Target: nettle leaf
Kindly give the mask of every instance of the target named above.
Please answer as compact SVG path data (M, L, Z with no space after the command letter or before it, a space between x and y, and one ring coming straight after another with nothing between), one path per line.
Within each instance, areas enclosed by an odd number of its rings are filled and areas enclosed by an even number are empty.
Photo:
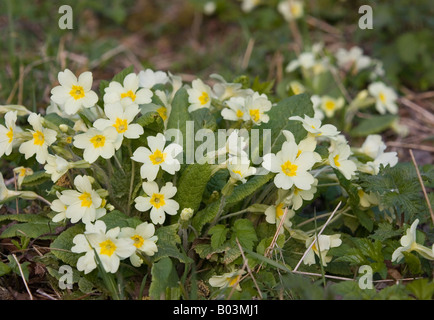
M214 226L210 229L208 233L211 235L211 246L214 250L215 249L221 246L226 240L227 233L229 232L229 229L224 225L219 224Z
M262 130L267 129L271 129L271 152L275 153L279 151L283 143L286 140L281 130L288 130L292 132L297 142L304 138L306 136L306 132L299 121L293 121L289 120L289 117L294 116L299 116L304 118L304 114L313 117L314 113L313 106L309 96L306 94L298 94L284 99L280 101L274 106L271 109L267 114L269 115L270 119L267 123L262 123L258 128Z
M420 184L414 166L410 163L399 163L393 167L381 167L380 172L376 175L371 175L360 173L359 177L362 186L365 191L374 192L379 196L380 204L382 207L395 210L399 216L403 212L406 221L412 221L417 217L421 218L428 213L426 204L422 197Z
M406 288L412 292L416 297L417 299L422 300L431 300L434 294L434 280L429 283L429 279L424 278L426 279L417 279L406 285Z
M73 245L73 238L78 234L84 233L85 227L83 224L76 224L63 232L51 243L50 248L52 253L59 259L65 263L72 266L76 266L78 260L80 255L72 252L71 249Z
M401 235L401 230L394 230L392 225L390 223L386 222L383 222L379 223L378 227L375 231L374 234L367 236L370 238L374 240L382 241L382 242L393 237Z
M177 192L174 198L174 200L178 202L180 207L179 211L185 208L190 208L194 210L195 213L198 210L201 203L203 194L206 188L207 184L211 177L212 169L210 164L206 163L204 164L193 164L186 166L181 175L177 183Z
M119 227L121 228L130 226L128 222L129 219L127 215L122 212L117 210L112 210L114 211L109 212L105 215L99 219L105 223L107 227L107 231L113 228Z
M247 219L237 219L231 229L232 231L232 235L231 239L235 244L235 239L237 238L241 246L249 250L252 250L255 242L258 240L255 229L252 222Z
M378 116L373 116L367 119L361 120L358 126L354 128L351 132L351 136L358 137L364 137L373 134L381 132L385 130L390 127L393 122L398 118L396 115L380 115Z
M158 238L157 245L158 251L153 257L154 261L158 261L164 258L171 257L175 258L184 263L190 263L193 261L183 252L181 252L177 245L181 243L181 240L178 234L178 228L177 224L172 224L172 225L161 227L156 230L155 234Z

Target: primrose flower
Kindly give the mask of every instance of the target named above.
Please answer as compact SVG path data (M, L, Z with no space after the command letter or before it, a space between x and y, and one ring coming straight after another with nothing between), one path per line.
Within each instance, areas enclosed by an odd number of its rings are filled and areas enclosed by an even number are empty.
M51 176L52 181L55 182L66 173L69 169L73 168L73 164L67 161L61 157L57 155L49 155L47 159L47 163L45 164L44 168L47 174L50 174Z
M25 177L33 175L34 171L30 168L28 168L20 166L21 167L18 167L13 169L14 173L18 175L17 178L17 184L18 188L21 188L22 182L23 182Z
M87 224L85 233L76 235L73 240L74 245L71 249L72 252L79 253L84 253L86 254L78 259L77 266L77 270L86 272L85 274L90 272L96 268L95 250L105 271L109 273L116 273L119 267L121 261L131 256L135 252L136 248L132 239L119 237L120 233L120 228L118 227L106 231L106 226L104 222L100 220L92 224Z
M221 76L217 74L211 74L210 77L218 81L214 84L213 89L215 95L218 100L223 101L227 100L233 97L244 97L250 93L250 89L242 89L242 83L229 83Z
M288 211L284 220L283 225L287 228L291 228L292 224L293 223L289 220L293 217L294 217L295 213L292 209L288 208L286 204L284 202L280 202L275 205L271 205L266 209L264 213L266 217L266 222L270 223L271 224L276 224L276 226L278 226L284 215L284 214L286 207ZM284 229L279 230L283 233Z
M221 114L223 118L223 119L233 121L246 121L250 118L246 108L245 107L245 100L247 100L243 97L232 97L224 104L228 107L222 109Z
M172 143L165 147L166 139L163 134L159 133L155 136L148 136L147 138L149 149L145 147L140 147L136 149L131 158L132 160L143 163L141 167L141 177L150 181L154 181L160 168L168 173L173 174L180 169L180 163L175 157L182 152L182 147L176 143Z
M154 235L155 231L154 225L147 222L143 222L135 228L127 227L122 228L119 236L122 238L128 238L133 240L133 244L137 251L143 252L145 254L149 256L153 256L158 250L156 243L158 239L158 237ZM133 266L138 267L144 262L137 254L138 253L134 253L130 256L130 260Z
M236 181L240 181L244 184L246 182L248 177L255 174L256 172L256 168L250 166L250 162L248 158L236 157L232 157L228 159L227 164L227 168L229 172L232 179Z
M187 89L188 96L188 100L190 104L188 108L188 112L192 112L199 109L206 108L210 108L212 96L212 92L210 87L202 82L199 78L192 81L192 88Z
M252 11L255 7L261 4L262 0L242 0L241 8L243 12L247 13Z
M297 210L302 207L303 201L308 201L312 200L317 190L318 179L314 179L314 182L309 190L302 190L295 187L293 187L292 194L290 197L290 200L292 204L292 210Z
M379 204L379 200L376 194L371 192L369 193L364 192L362 188L358 189L359 203L362 208L369 208L373 206L375 206Z
M84 133L75 136L73 144L76 148L84 149L83 153L83 157L87 162L92 163L96 161L100 156L105 159L109 159L114 156L117 143L118 133L115 127L108 127L101 131L95 128L90 128Z
M303 260L304 264L310 265L315 264L315 255L322 258L321 259L323 266L327 266L327 265L332 259L333 257L327 256L328 252L331 248L338 247L342 244L342 240L340 238L341 234L335 234L333 235L320 235L317 240L307 254ZM308 248L314 240L316 236L306 239L306 248Z
M83 108L89 108L94 106L98 100L97 94L91 90L93 80L92 73L88 71L83 73L77 78L69 69L65 69L63 72L59 72L58 76L59 86L54 87L51 91L51 100L63 108L68 115L74 115Z
M308 135L305 139L301 140L297 145L297 158L301 153L306 152L312 152L314 157L315 157L316 162L320 162L321 160L321 156L316 152L315 151L317 143L316 139L312 136ZM282 130L282 133L285 137L288 142L292 142L296 144L294 135L290 131L286 130Z
M323 120L325 116L324 113L321 108L321 99L319 95L312 95L310 99L313 105L314 113L314 118L318 119L322 121Z
M220 275L212 276L209 280L210 285L214 287L224 288L229 287L233 287L235 286L236 291L241 291L241 288L239 284L241 277L246 272L243 270L234 270L234 271Z
M270 117L265 113L272 108L272 105L265 94L261 94L254 92L253 94L246 97L245 100L245 107L249 117L252 122L256 125L263 123L268 123Z
M333 168L337 169L343 174L345 178L349 180L354 175L357 170L357 166L353 161L348 159L352 153L349 145L345 143L337 143L331 148L328 160L330 164Z
M354 73L367 68L371 65L372 61L370 57L363 55L363 50L359 47L355 46L348 50L343 48L339 48L335 54L336 60L337 58L337 63L339 67L345 70L354 70Z
M152 223L157 224L163 224L165 220L165 214L174 215L176 214L179 208L179 204L175 200L171 199L177 192L177 188L173 186L172 182L167 182L160 190L157 183L154 180L149 182L143 182L142 186L145 193L147 197L140 196L135 199L135 205L136 209L142 212L145 212L151 209L150 216Z
M372 161L368 161L367 163L358 165L358 170L367 173L374 174L378 174L381 165L385 166L389 165L392 167L396 165L398 161L397 152L385 152L386 146L382 140L381 135L369 135L365 140L361 147L355 150L356 151L367 155L373 159Z
M110 104L121 103L124 107L130 104L134 103L138 105L150 103L153 94L151 90L147 88L139 88L139 77L134 73L129 73L124 79L122 84L116 81L112 81L107 88L104 89L105 93L103 99L105 104Z
M160 90L155 90L155 95L159 98L162 103L162 105L158 107L156 111L160 116L164 123L166 127L167 125L168 119L170 115L172 107L169 101L169 97L166 94L166 93Z
M61 195L61 193L57 191L56 194L58 199L55 199L50 206L51 210L57 213L52 219L53 222L58 222L66 220L67 216L66 217L66 213L68 206L63 203L60 199Z
M314 118L310 117L306 115L305 114L304 119L299 116L293 116L288 119L290 120L294 120L302 122L303 128L310 134L316 137L327 137L333 139L339 134L339 132L336 127L330 124L321 125L321 120Z
M398 97L395 91L381 82L373 82L368 87L368 91L376 100L376 109L380 114L384 114L388 111L392 114L396 114L398 111L398 107L396 101Z
M343 108L343 107L345 103L344 98L340 97L336 99L328 96L325 96L321 97L321 103L320 107L324 112L326 116L330 118L334 116L335 112Z
M19 148L20 153L24 154L26 160L27 159L36 154L36 159L40 164L44 164L47 160L48 156L48 147L53 144L56 140L57 133L53 130L45 128L43 128L42 123L41 115L37 115L36 113L31 113L28 118L28 122L33 126L33 130L29 130L32 135L32 140L22 143Z
M300 18L303 14L303 3L302 1L294 0L284 0L280 2L279 3L277 7L278 11L282 14L285 20L288 21L294 20Z
M398 262L404 258L403 252L410 252L415 251L419 253L423 257L430 260L434 260L434 249L428 248L416 242L416 235L417 227L419 223L419 219L416 219L412 224L406 231L406 235L402 236L400 240L401 246L394 251L392 255L392 262Z
M162 71L154 71L148 68L148 69L140 71L138 75L139 79L139 86L142 88L152 89L155 85L160 84L166 84L169 80L168 74Z
M138 139L144 132L143 127L138 124L131 123L134 119L140 111L140 110L137 104L131 104L123 108L121 104L119 103L110 104L106 105L104 111L108 119L98 119L94 122L93 126L99 130L102 131L109 127L115 127L117 134L117 138L115 144L115 150L119 149L121 145L124 138L133 139Z
M316 162L316 159L313 152L303 152L298 155L298 147L294 141L287 141L283 143L281 151L276 154L271 153L264 155L262 166L266 169L277 174L274 179L275 186L286 190L290 189L294 185L298 188L304 190L308 190L314 182L314 177L308 172Z
M5 126L1 125L0 126L0 156L1 158L4 154L9 156L11 152L13 147L14 140L14 136L16 125L15 125L17 118L17 112L15 111L8 111L5 115L4 117L5 121Z
M32 113L25 107L20 105L0 105L0 114L5 114L11 111L13 111L17 113L17 116L26 116Z
M93 190L89 176L76 176L74 180L74 184L77 190L66 190L61 193L59 200L68 207L66 211L66 217L71 219L71 223L76 223L81 220L86 224L100 218L106 214L106 209L101 207L104 202L97 192Z

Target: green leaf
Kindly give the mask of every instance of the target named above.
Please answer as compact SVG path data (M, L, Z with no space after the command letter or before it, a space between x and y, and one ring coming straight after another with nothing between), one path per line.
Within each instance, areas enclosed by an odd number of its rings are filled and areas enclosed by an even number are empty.
M10 269L16 274L20 276L21 276L21 271L26 281L29 281L29 272L30 274L29 268L30 262L27 261L18 265L19 261L17 264L17 262L12 255L8 255L9 265ZM21 266L21 270L20 269Z
M127 215L122 212L117 210L112 210L114 211L109 212L105 215L98 220L100 220L104 222L106 224L107 230L117 227L123 228L124 227L129 227L128 219L129 221L129 219Z
M76 266L77 261L81 255L71 252L71 249L73 245L73 238L78 234L82 234L85 228L83 224L76 224L63 232L51 243L50 247L51 251L57 258L61 260L65 263L72 266Z
M394 230L392 224L391 224L387 222L383 222L379 223L378 227L375 231L374 234L367 236L370 238L374 240L382 241L401 235L401 231L399 230Z
M309 96L306 94L299 94L279 101L267 114L269 115L270 119L267 123L262 123L259 128L260 130L271 129L271 141L272 143L271 152L275 153L280 150L283 143L286 140L281 130L288 130L292 132L297 142L304 138L306 136L306 132L299 121L287 120L292 116L299 116L304 118L304 114L313 117L314 113L312 103Z
M411 273L413 274L417 274L421 273L422 270L420 258L414 254L410 252L402 252L403 256L404 254L405 261L409 268Z
M239 238L238 239L242 247L252 251L254 243L258 240L255 229L252 222L247 219L237 219L231 229L233 233L232 234L232 239L235 243L235 238Z
M62 124L65 124L71 127L75 126L74 125L74 123L72 120L65 118L62 117L55 113L49 113L44 116L44 120L47 126L48 127L55 130Z
M173 287L178 287L177 283L178 279L177 275L172 262L170 258L164 258L159 261L153 264L151 271L152 281L149 290L149 295L151 299L158 300L166 299L166 289Z
M167 124L167 129L178 129L182 132L184 140L186 137L186 125L187 121L191 121L192 120L189 112L188 111L189 104L188 99L188 94L186 88L180 88L176 93L172 102L172 107Z
M397 119L397 115L381 115L377 116L373 116L368 119L364 119L360 121L359 125L351 131L351 136L358 137L363 137L367 136L371 134L379 133L385 130L390 127L393 122Z
M38 186L39 185L51 179L51 176L44 171L36 171L38 172L34 172L32 175L26 176L23 180L22 185L28 187Z
M183 171L177 183L177 192L174 198L179 204L179 211L181 211L185 208L190 208L197 212L201 203L203 194L206 188L207 184L211 177L212 169L210 164L207 163L203 164L192 164L187 166Z
M214 250L215 249L219 247L226 241L226 237L229 230L226 226L219 224L214 226L208 232L211 236L211 246Z
M134 73L134 66L130 66L124 69L117 74L113 77L112 81L116 81L122 84L126 76L131 73Z
M9 274L12 270L8 265L0 261L0 277L4 275Z
M434 281L429 282L429 280L425 278L423 279L417 279L406 285L407 289L408 289L415 295L417 299L422 300L430 300L433 298L434 292Z
M157 245L158 251L153 257L154 261L158 261L164 258L171 257L178 259L181 263L190 263L193 261L183 252L181 252L177 245L181 243L181 240L178 234L178 227L176 223L171 225L162 227L157 229L155 234L158 238Z
M34 239L42 236L47 234L53 233L55 227L50 225L51 221L48 217L45 221L41 221L25 223L14 224L9 227L5 230L4 230L0 236L0 238L4 238L19 237L23 236Z

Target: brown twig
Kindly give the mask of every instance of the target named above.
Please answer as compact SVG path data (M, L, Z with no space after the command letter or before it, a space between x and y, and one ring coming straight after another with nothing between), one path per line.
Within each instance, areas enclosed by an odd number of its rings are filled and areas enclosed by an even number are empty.
M416 170L417 175L426 201L429 209L433 225L434 223L434 215L433 210L431 206L430 201L427 194L426 189L423 183L422 177L421 177L419 169L413 154L412 150L410 148L409 152Z
M15 254L12 254L12 255L15 260L17 264L23 281L27 291L29 295L31 300L33 300L33 296L27 284L23 271L19 262Z

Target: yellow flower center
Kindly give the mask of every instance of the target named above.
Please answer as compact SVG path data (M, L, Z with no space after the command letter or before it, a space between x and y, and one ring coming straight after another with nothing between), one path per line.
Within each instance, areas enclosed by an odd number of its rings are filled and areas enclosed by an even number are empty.
M85 95L85 94L82 86L74 85L73 84L71 91L68 93L76 100L80 99L86 96Z
M379 95L380 102L381 101L384 105L386 102L386 96L381 92Z
M167 111L166 107L162 106L156 110L158 114L159 114L163 121L165 121L167 118Z
M258 122L260 117L260 114L259 109L253 109L249 110L249 113L254 122Z
M336 155L333 159L334 162L337 167L340 167L341 165L339 161L339 155Z
M121 97L122 99L127 97L131 98L133 102L135 101L136 97L136 96L130 89L129 91L121 94Z
M21 168L20 171L19 175L20 177L24 177L25 176L27 171L26 168Z
M160 207L165 205L165 201L164 196L165 195L161 194L154 193L151 198L150 203L157 209L161 208Z
M96 135L90 139L90 142L93 144L94 148L99 148L104 146L105 144L105 140L106 140L105 136L101 135Z
M239 278L240 278L239 274L238 276L230 277L227 278L228 283L230 287L231 287L237 284Z
M335 109L336 107L336 105L334 101L329 100L325 102L325 107L326 109L331 111Z
M244 114L245 113L240 110L237 110L236 115L238 118L244 117L243 116Z
M123 119L117 118L115 124L112 126L115 127L118 133L124 133L128 128L128 124L126 119Z
M282 218L284 213L284 208L283 210L284 203L281 203L276 206L276 217L277 219L281 219Z
M292 164L288 159L282 166L281 164L281 168L284 174L285 174L288 176L296 176L297 172L298 165Z
M110 257L115 251L116 249L116 245L109 239L107 239L99 244L100 248L101 248L100 253L101 254L106 255Z
M66 142L69 144L71 144L73 139L71 139L73 138L69 136L66 138Z
M40 131L35 131L37 132L33 133L34 145L42 146L44 143L45 139L44 134Z
M202 94L199 98L200 104L203 105L204 105L209 102L210 99L208 93L204 92L202 92Z
M139 235L135 235L130 238L134 241L133 245L137 248L138 248L138 249L142 247L144 243L144 238Z
M302 150L298 150L296 158L297 157L298 158L302 152Z
M12 143L13 139L13 130L11 127L8 132L7 131L6 135L9 139L8 143Z
M241 171L239 170L232 170L232 172L241 176L242 176Z
M158 165L164 162L166 155L166 153L162 153L158 148L153 154L149 156L150 159L153 165Z
M81 207L85 207L89 208L92 204L92 198L90 193L86 192L83 192L79 197L80 202L81 200Z

